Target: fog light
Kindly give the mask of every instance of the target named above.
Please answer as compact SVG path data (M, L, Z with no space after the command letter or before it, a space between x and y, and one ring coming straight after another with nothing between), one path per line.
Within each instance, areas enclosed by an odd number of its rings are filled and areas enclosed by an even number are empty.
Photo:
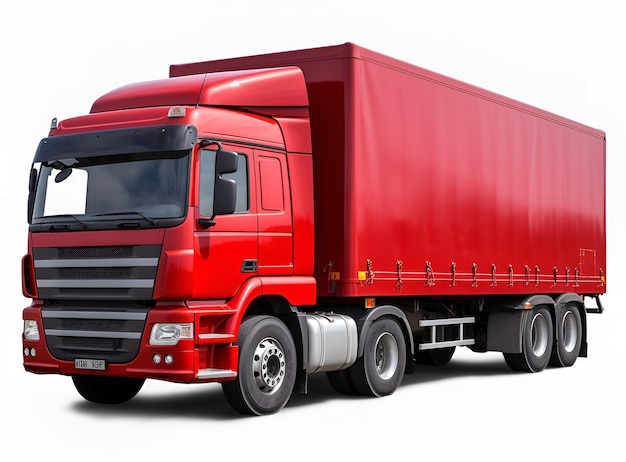
M173 363L173 357L170 355L166 355L164 359L165 359L165 363L168 364L168 365Z
M35 348L31 348L30 353L31 356L34 357L36 356L36 352Z
M193 324L189 323L182 324L164 323L156 323L152 328L149 343L152 345L176 345L180 339L193 339Z
M155 364L160 364L161 362L161 356L159 354L155 354L152 359Z
M25 356L29 356L29 349L27 348L24 349L24 354Z
M25 340L37 341L40 339L38 326L37 321L33 320L24 320L24 325L23 332Z

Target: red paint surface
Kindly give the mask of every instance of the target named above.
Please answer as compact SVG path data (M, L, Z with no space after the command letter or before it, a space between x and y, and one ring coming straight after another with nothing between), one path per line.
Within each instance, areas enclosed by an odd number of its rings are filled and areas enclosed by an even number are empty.
M606 272L605 185L605 133L548 112L350 44L339 46L172 66L170 76L272 66L298 66L303 70L309 93L315 188L315 270L320 296L549 293L556 292L605 293L602 277ZM329 283L330 271L341 273L334 292ZM359 280L359 272L366 272L366 280Z

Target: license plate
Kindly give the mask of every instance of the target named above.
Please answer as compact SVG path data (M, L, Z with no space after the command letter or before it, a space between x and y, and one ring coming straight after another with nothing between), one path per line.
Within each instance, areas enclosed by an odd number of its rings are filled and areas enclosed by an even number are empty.
M75 369L98 370L105 370L106 365L105 360L95 359L75 359Z

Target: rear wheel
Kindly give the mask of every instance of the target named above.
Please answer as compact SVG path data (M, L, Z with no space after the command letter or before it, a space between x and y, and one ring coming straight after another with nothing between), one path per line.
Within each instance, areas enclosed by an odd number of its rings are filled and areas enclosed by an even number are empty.
M580 313L576 306L568 306L564 308L555 321L557 336L554 343L550 364L556 366L568 367L574 364L580 352L582 339L582 325Z
M294 387L296 376L296 349L291 333L281 321L271 316L254 316L245 320L241 326L237 343L239 347L239 370L237 380L222 383L225 395L231 406L240 413L254 415L264 415L277 412L288 402Z
M390 395L397 389L401 382L404 374L406 362L406 347L403 333L397 322L390 318L382 318L373 322L366 335L363 354L350 369L350 375L357 391L362 395L379 396Z
M504 353L504 357L507 364L512 370L530 372L540 372L547 366L550 359L553 343L553 330L551 317L549 311L545 308L537 308L530 313L523 327L522 348L522 353Z
M74 375L72 378L75 388L84 399L91 402L101 404L119 404L127 401L133 398L141 389L146 379L140 379L121 377L95 376L89 375Z

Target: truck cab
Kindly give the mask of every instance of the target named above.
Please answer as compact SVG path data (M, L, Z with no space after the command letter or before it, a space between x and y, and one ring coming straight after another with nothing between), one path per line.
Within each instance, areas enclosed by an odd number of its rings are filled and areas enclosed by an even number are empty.
M27 371L80 376L78 390L93 388L101 373L127 379L131 393L145 377L182 382L202 382L231 379L238 374L237 349L233 344L246 307L254 300L260 313L269 298L275 299L272 310L288 312L291 305L314 304L311 141L308 128L307 95L302 72L297 68L278 69L216 73L129 85L100 97L87 115L53 123L48 137L40 142L31 171L28 208L29 250L23 261L23 293L34 301L25 311L24 365Z

